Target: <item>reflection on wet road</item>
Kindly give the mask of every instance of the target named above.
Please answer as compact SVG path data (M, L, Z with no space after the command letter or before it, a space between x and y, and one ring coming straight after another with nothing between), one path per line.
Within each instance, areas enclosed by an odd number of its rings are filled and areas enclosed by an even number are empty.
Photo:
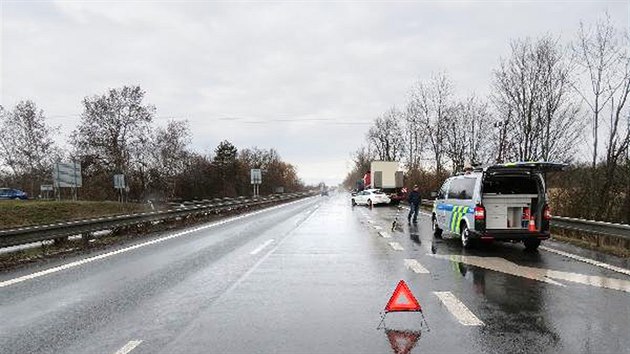
M313 198L262 213L184 233L180 237L154 236L163 240L84 263L80 257L41 267L36 266L0 276L8 285L0 289L0 314L11 321L0 321L0 347L3 353L114 353L121 350L132 353L382 353L455 352L478 353L535 352L585 353L626 352L630 349L630 277L604 262L615 263L603 255L596 263L548 251L527 253L520 244L490 244L463 251L457 240L437 240L432 237L429 217L421 215L417 224L401 223L401 211L393 207L351 207L346 195ZM403 279L419 302L428 327L422 327L417 313L389 313L385 330L376 328L393 287ZM580 252L564 245L563 252ZM37 273L56 266L56 272ZM70 261L77 266L63 268Z
M523 266L518 265L502 258L494 257L464 256L460 255L431 255L431 256L442 259L474 266L495 271L545 282L556 285L565 286L551 279L560 279L577 283L622 291L630 292L630 281L593 275L588 275Z

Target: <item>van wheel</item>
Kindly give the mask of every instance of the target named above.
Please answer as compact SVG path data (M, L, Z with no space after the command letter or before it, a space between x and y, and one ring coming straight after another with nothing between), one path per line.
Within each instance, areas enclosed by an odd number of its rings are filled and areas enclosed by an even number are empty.
M442 238L442 231L438 226L437 221L434 216L432 219L432 228L434 237L440 239Z
M371 199L368 199L367 202L367 206L370 208L372 208L373 205Z
M462 247L466 249L470 249L472 246L473 241L471 239L470 240L468 227L466 225L462 225L461 228L460 235L462 246Z
M528 251L533 251L537 250L541 243L541 240L537 239L528 239L523 241L526 249Z
M357 205L357 202L356 204L354 197L351 201L351 204L353 207Z

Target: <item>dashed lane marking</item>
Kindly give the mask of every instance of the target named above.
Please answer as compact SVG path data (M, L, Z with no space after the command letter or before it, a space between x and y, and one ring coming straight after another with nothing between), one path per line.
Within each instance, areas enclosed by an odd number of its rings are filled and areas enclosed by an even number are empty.
M199 231L219 226L256 215L299 203L313 199L311 198L305 198L300 200L241 215L230 218L213 223L190 229L152 240L98 255L93 257L86 258L59 266L0 282L0 288L61 271L72 268L120 254L151 245L159 243Z
M386 238L391 238L391 234L387 233L389 232L383 231L381 231L378 233L381 237Z
M463 325L468 326L482 326L485 324L471 312L458 298L449 291L443 292L433 292L446 307L449 312Z
M117 354L126 354L130 352L143 342L142 340L134 340L130 341L124 346L114 353Z
M416 260L414 259L404 259L405 266L409 269L418 274L429 274L430 272Z
M383 228L383 227L378 225L374 225L373 228L377 230L382 230Z
M540 246L539 249L549 252L557 254L576 260L599 267L630 276L630 270L591 259L559 250L551 248L544 246Z
M274 242L274 239L269 239L258 247L252 251L251 250L250 255L255 255L259 253L262 250L269 245Z
M393 250L399 251L403 251L404 249L400 243L396 242L389 242L389 244Z

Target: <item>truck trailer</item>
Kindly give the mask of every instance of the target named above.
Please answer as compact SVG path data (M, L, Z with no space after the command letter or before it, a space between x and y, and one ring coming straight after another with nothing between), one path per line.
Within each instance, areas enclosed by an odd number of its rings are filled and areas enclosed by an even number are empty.
M389 195L392 204L397 204L406 198L406 194L403 188L404 178L404 173L400 167L400 163L396 161L372 161L370 165L370 171L367 171L364 177L364 185L366 189L371 188L380 189L384 192Z

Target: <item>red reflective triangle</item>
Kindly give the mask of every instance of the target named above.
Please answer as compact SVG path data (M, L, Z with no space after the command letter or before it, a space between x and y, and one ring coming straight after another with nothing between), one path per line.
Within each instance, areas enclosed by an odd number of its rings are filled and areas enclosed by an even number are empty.
M390 343L392 349L395 354L406 354L410 353L415 346L421 335L420 332L403 331L395 330L386 330L386 334Z
M419 303L410 290L406 283L402 279L398 284L393 293L385 308L385 312L408 311L422 311Z

